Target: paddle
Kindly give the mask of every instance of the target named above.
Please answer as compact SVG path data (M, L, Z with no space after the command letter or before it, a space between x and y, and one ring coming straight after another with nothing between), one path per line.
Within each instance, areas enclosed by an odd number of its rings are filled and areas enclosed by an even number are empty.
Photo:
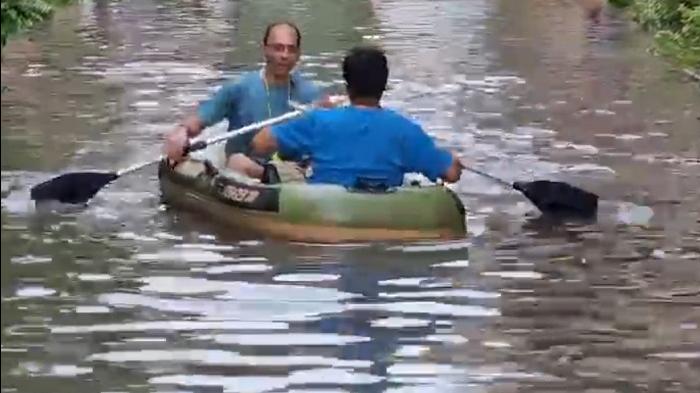
M510 187L523 193L543 214L556 217L568 217L591 218L597 214L598 202L598 197L597 195L564 182L544 180L538 180L529 182L521 181L511 183L479 170L468 167L463 164L464 169L487 178L507 187Z
M563 182L546 180L540 180L528 182L520 181L511 183L489 174L462 164L464 169L490 179L504 186L520 191L545 215L563 218L567 217L590 218L597 214L598 200L597 195ZM346 96L335 96L331 98L338 104L346 100ZM292 107L298 110L304 110L304 106L291 102Z
M162 155L156 159L134 165L124 169L114 172L83 171L63 174L35 186L31 190L31 199L37 201L58 201L62 203L77 204L86 203L105 186L122 176L163 160L166 156ZM185 153L201 150L212 144L228 139L233 136L249 132L294 118L302 114L304 110L296 110L280 116L255 123L208 139L195 142L185 148Z

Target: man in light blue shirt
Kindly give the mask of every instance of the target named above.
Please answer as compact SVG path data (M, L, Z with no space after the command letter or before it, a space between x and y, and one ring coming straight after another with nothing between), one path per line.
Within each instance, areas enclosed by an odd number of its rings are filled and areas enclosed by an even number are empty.
M198 136L203 129L226 119L230 130L237 129L252 123L279 116L292 110L289 104L290 100L306 104L319 100L321 94L320 89L297 73L292 71L300 57L301 36L298 28L290 22L274 22L267 27L262 41L266 64L263 69L245 73L235 81L225 84L212 96L200 103L195 114L188 117L166 137L165 152L171 160L178 161L182 159L183 149L188 139ZM226 143L227 166L231 169L256 178L261 177L263 172L262 164L269 160L273 152L262 154L256 154L250 150L250 143L255 134L252 132L232 137ZM324 101L321 105L329 105Z
M276 126L265 128L253 138L252 144L254 153L263 155L275 151L292 160L307 156L310 160L313 173L308 182L340 185L350 188L387 188L402 185L404 173L420 172L434 182L438 178L454 183L460 178L462 165L456 155L435 145L433 141L418 124L395 112L381 107L380 103L388 78L387 59L382 51L373 47L358 47L351 50L345 58L342 67L347 93L351 106L342 108L312 110L301 117Z

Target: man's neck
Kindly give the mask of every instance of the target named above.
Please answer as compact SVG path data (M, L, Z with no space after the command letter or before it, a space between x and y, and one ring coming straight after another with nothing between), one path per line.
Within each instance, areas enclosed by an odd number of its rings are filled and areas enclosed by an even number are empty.
M265 79L268 84L272 86L273 85L286 85L289 81L290 74L281 75L277 75L271 72L270 71L266 66L265 69Z
M350 100L352 105L354 106L363 107L376 108L380 107L380 100L379 100L375 98L361 97L363 98L357 97L359 98L354 98Z

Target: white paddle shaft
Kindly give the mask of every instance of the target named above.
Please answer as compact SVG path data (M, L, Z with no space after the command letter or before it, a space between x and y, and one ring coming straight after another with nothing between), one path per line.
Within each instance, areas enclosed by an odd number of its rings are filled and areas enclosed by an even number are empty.
M288 120L299 116L305 112L302 110L296 110L276 117L257 122L225 133L217 136L212 137L203 141L203 145L200 145L200 142L196 142L198 148L193 150L198 150L210 145L216 143L226 140L234 136L256 130ZM155 159L145 162L139 163L123 169L117 172L117 176L121 176L125 174L133 172L150 165L161 161L167 157L164 154Z

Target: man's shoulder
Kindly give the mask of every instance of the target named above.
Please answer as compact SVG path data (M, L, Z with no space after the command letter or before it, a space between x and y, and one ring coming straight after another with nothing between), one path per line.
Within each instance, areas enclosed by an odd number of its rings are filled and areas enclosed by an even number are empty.
M375 114L375 121L382 125L382 129L393 132L421 132L422 128L419 124L408 117L392 109L383 108ZM342 106L331 108L317 108L310 112L313 118L322 121L328 120L333 121L354 121L357 117L364 118L362 114L350 106Z
M228 79L224 84L224 86L229 86L233 87L240 86L246 86L254 83L259 81L259 71L245 71L241 73Z
M305 77L301 72L297 71L293 71L290 76L291 83L294 89L299 92L303 95L312 97L304 97L307 99L315 99L320 93L320 88L317 83L309 78Z
M386 119L394 124L398 126L402 126L406 128L417 129L422 129L418 123L412 119L405 115L393 109L389 108L383 108L383 112Z
M311 118L320 119L345 119L354 116L352 112L348 110L348 107L343 106L339 107L333 107L327 108L321 107L315 108L309 111L308 114Z
M249 88L254 85L257 74L255 71L247 71L242 73L224 80L216 90L217 93L222 93L228 96L238 96L243 91Z
M295 70L290 73L291 82L298 85L315 85L315 83L309 78L305 77L299 70Z

